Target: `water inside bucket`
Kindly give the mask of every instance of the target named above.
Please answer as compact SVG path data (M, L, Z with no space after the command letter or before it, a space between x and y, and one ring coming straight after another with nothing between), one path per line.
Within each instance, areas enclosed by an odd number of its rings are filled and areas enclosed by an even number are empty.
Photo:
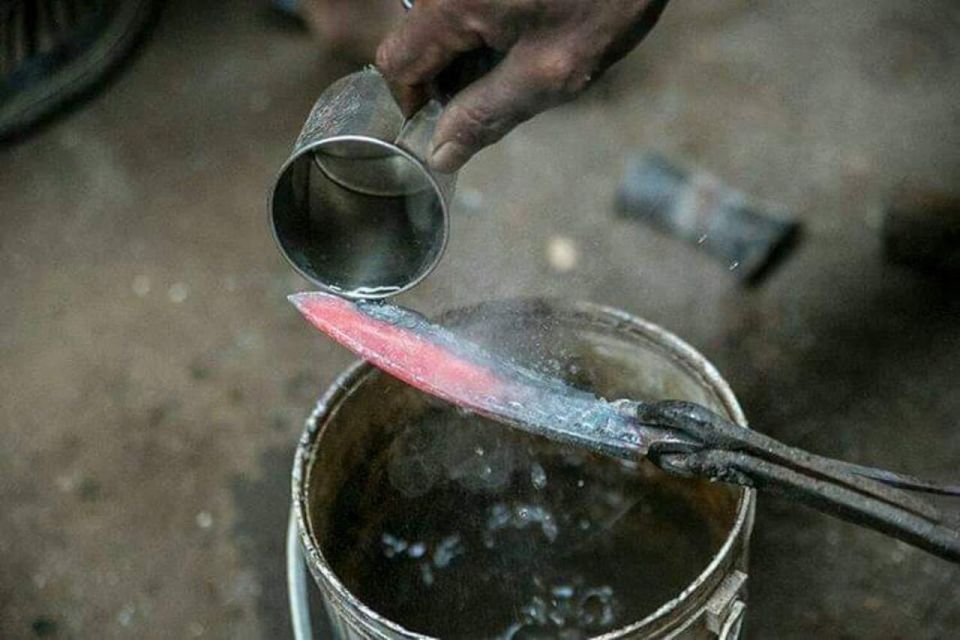
M345 482L334 507L328 559L337 574L362 602L409 629L438 637L489 638L582 638L608 631L642 618L678 594L709 562L724 532L714 530L692 503L687 483L666 478L647 464L630 464L569 449L531 445L488 420L439 405L399 429L397 437L371 460L371 469L359 469Z

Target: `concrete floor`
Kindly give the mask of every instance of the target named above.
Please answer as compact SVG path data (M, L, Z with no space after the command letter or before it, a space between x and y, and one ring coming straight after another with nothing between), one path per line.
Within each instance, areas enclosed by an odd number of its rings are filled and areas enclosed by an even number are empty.
M304 287L276 253L265 222L266 189L319 90L347 69L320 59L308 37L280 30L246 2L171 1L154 38L131 69L94 102L0 155L0 637L273 638L288 635L282 553L292 448L311 403L351 357L307 328L283 296ZM881 263L875 215L885 194L905 176L938 186L956 185L960 174L960 8L950 0L675 1L655 35L582 100L539 118L472 162L462 174L460 203L449 253L437 273L402 301L426 312L482 299L529 294L562 295L612 304L661 323L699 347L729 377L755 427L812 450L938 478L957 477L960 455L960 307L955 288ZM960 570L920 551L765 495L758 510L750 579L749 638L948 638L960 633ZM626 153L648 147L695 162L760 197L786 205L807 224L807 242L765 287L739 290L725 268L670 240L612 217L611 200ZM567 236L579 249L579 262L566 274L551 269L545 247L553 235Z

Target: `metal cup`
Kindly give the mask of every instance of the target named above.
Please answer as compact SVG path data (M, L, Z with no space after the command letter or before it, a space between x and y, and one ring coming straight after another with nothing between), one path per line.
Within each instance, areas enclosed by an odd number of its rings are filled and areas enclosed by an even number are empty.
M290 156L277 178L270 200L271 227L281 252L301 275L325 290L354 299L380 299L405 291L424 279L440 261L448 238L449 211L456 175L432 173L424 160L442 106L433 100L406 121L381 75L372 67L340 79L325 90L312 109Z

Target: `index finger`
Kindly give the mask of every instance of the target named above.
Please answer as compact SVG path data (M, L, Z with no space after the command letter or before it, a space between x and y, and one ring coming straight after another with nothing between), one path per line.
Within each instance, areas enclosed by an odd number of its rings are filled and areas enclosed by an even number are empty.
M400 23L383 41L377 51L376 65L391 84L413 87L426 84L431 80L461 53L477 48L483 44L482 37L466 26L462 15L454 11L451 0L419 0Z

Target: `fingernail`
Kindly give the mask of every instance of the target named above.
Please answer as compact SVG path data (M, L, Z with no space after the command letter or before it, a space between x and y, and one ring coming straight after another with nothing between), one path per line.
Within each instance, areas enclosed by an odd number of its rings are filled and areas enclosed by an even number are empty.
M434 170L443 173L451 173L459 169L466 160L466 152L463 146L455 142L449 141L441 144L434 149L429 159L430 167Z

